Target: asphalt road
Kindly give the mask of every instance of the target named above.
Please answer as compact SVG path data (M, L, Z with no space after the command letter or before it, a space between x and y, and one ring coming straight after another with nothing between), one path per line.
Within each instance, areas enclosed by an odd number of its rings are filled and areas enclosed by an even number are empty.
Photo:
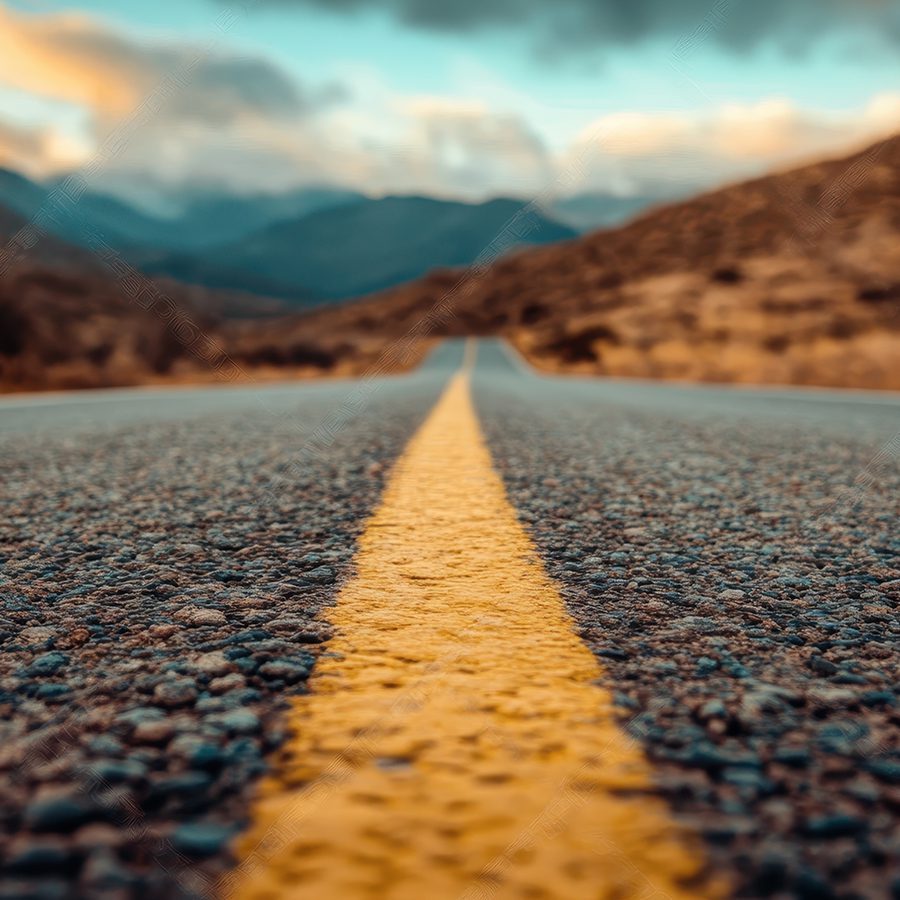
M362 383L104 392L0 399L3 482L0 690L0 896L203 896L228 865L225 849L243 818L254 782L278 753L284 699L302 689L329 637L327 606L349 572L358 537L396 459L462 360L462 343L447 343L414 373ZM474 400L494 462L585 640L605 669L625 726L655 765L661 790L677 818L701 834L709 856L743 897L900 897L900 692L898 519L900 398L842 392L695 387L536 376L496 341L480 341L473 377Z
M473 389L494 460L589 646L603 661L629 732L646 747L671 806L706 839L709 852L743 896L886 897L900 896L900 716L897 705L900 688L900 542L897 527L900 510L900 403L897 398L840 392L693 387L535 377L524 371L498 344L483 347Z

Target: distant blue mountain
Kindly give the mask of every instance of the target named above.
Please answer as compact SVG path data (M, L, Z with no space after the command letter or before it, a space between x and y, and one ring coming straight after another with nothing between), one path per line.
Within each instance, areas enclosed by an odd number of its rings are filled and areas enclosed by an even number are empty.
M328 188L309 188L277 195L235 196L208 191L185 199L182 214L176 218L157 217L109 195L86 191L69 216L55 221L56 235L76 245L88 245L96 232L145 273L221 290L238 291L285 300L292 305L308 306L369 294L420 277L432 269L471 265L526 204L523 200L497 199L478 204L414 196L373 199L351 192ZM46 201L54 186L38 184L12 172L0 169L0 204L29 219ZM551 243L576 237L577 230L531 210L519 243L523 246Z
M232 287L240 272L243 290L253 290L254 278L264 294L268 286L289 299L330 301L364 295L418 278L434 268L470 265L526 204L521 200L499 199L473 204L412 196L369 199L324 209L301 218L273 224L233 244L216 249L211 255L178 255L148 263L148 271L218 288ZM538 214L529 217L530 229L521 244L525 245L545 244L575 237L576 231Z
M547 214L562 223L581 232L588 232L602 228L615 227L654 206L682 198L682 194L676 192L654 195L619 195L602 192L587 192L557 199L545 206Z
M305 215L328 206L360 201L362 194L346 190L314 187L298 189L279 194L235 195L206 191L186 198L179 215L170 217L154 215L111 195L89 190L83 193L69 216L59 218L56 228L57 236L84 245L96 231L118 249L125 251L181 251L198 249L237 240L276 221ZM0 168L0 204L27 218L33 217L48 201L58 182L36 183L15 172Z

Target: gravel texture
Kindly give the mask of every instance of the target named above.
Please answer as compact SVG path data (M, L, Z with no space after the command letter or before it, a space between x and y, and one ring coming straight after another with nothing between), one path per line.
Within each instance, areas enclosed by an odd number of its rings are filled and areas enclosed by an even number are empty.
M870 460L900 430L900 402L868 397L568 381L524 375L497 344L482 344L475 397L496 463L585 639L601 660L613 685L624 724L657 765L660 789L680 818L703 835L713 862L731 875L737 897L900 898L900 550L897 439L871 467ZM868 468L868 475L849 496L841 492Z
M358 414L342 405L352 386L134 392L4 401L0 407L4 516L0 521L0 898L169 898L207 896L228 862L227 844L243 823L251 790L281 738L280 713L290 695L301 691L328 634L326 607L349 568L356 538L394 460L460 360L459 346L445 346L422 370L406 378L380 380ZM732 875L739 897L900 898L900 686L897 444L871 466L870 459L900 429L900 406L894 400L538 378L517 368L496 343L481 343L474 394L496 464L585 638L608 672L625 725L656 763L661 791L679 816L703 835L714 863ZM827 504L862 473L856 492L829 510ZM330 448L323 439L322 422L337 434Z
M459 362L459 348L450 347L414 376L377 381L360 415L341 407L353 386L149 392L6 401L0 414L0 448L4 467L0 614L0 898L111 897L167 898L208 896L228 861L227 845L244 820L252 787L265 768L265 755L282 741L279 713L290 695L301 691L329 630L318 614L347 573L357 534L377 497L391 463L437 398L448 373ZM321 423L337 435L326 451ZM323 452L303 455L311 440Z

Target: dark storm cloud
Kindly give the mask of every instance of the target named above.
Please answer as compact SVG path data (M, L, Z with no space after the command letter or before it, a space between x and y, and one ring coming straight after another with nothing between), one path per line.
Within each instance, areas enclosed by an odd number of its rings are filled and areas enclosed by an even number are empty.
M103 67L122 84L132 86L137 94L148 94L166 74L190 66L191 76L183 87L169 97L159 114L164 117L180 118L195 117L213 124L224 124L249 112L274 117L300 117L315 113L323 106L340 99L340 85L313 87L299 84L276 65L263 58L221 53L208 55L188 44L152 44L134 41L121 34L92 23L77 30L56 27L53 19L42 24L32 23L31 31L55 54L77 59L82 67Z
M263 0L271 5L316 7L334 12L353 13L372 9L385 11L407 25L438 31L467 32L491 26L530 32L539 46L603 47L616 44L630 44L653 37L689 40L691 35L738 50L747 50L768 38L789 50L801 49L822 34L860 28L873 32L894 43L900 42L900 0L454 0Z
M336 83L317 87L298 84L280 69L264 60L251 58L222 57L205 59L196 69L188 89L173 94L165 108L166 114L176 116L200 116L212 123L225 123L247 111L275 118L300 118L313 115L322 109L345 98L345 89Z

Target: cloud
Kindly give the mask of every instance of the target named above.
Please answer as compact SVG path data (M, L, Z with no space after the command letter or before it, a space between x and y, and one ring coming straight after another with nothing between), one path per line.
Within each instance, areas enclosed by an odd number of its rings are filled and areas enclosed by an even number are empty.
M88 161L91 149L55 127L28 128L18 127L9 123L0 122L0 165L37 177L68 171Z
M801 49L822 33L838 34L859 29L885 37L894 45L900 41L900 8L895 0L702 0L516 0L308 0L267 0L269 5L315 7L349 14L369 10L379 10L410 26L429 30L462 33L489 28L530 32L539 46L561 49L603 48L613 45L630 45L645 39L662 38L680 42L685 50L692 41L710 40L731 49L745 50L769 39L790 50Z
M532 192L535 186L544 183L551 175L552 161L545 145L527 123L517 116L492 111L481 104L440 98L418 97L399 103L397 144L406 151L401 165L387 166L381 177L386 182L406 178L406 189L441 195L477 197L501 193L520 195Z
M340 96L332 85L318 92L303 90L277 67L264 60L220 53L206 54L200 48L185 44L155 44L135 41L87 16L72 14L25 16L0 8L0 82L49 98L72 102L90 109L99 121L116 120L132 112L165 76L190 68L190 77L159 115L173 117L199 117L217 125L228 122L248 113L278 117L303 115Z
M40 98L23 124L0 123L0 162L35 175L50 174L89 162L93 180L102 187L143 198L202 184L239 191L276 191L306 184L337 184L372 193L423 193L476 200L499 194L530 197L547 189L559 194L593 190L632 194L687 193L827 153L839 153L894 131L900 118L900 93L883 93L856 113L835 114L800 109L784 98L769 98L752 105L726 105L711 113L629 111L605 116L586 129L567 150L550 150L539 135L542 123L466 97L399 96L368 70L340 84L304 85L268 60L219 52L201 57L189 43L142 43L85 16L16 14L0 6L0 83L24 96ZM127 123L165 76L191 65L190 77L135 129ZM113 152L103 152L104 141L121 127L128 138ZM33 115L36 108L76 110L78 116ZM445 15L478 17L477 9L464 3ZM361 6L366 0L343 0L344 6ZM496 12L506 7L489 0L486 5Z
M895 133L900 119L900 92L888 92L874 96L864 108L854 113L832 113L803 110L784 98L770 98L751 105L727 104L711 114L669 113L633 113L610 115L598 119L579 136L560 164L578 190L612 190L624 194L691 192L832 154L839 155Z
M112 158L102 160L96 178L122 182L123 173L147 172L169 183L197 178L244 181L253 166L264 167L256 179L263 186L283 186L285 179L296 179L305 159L313 162L315 127L311 125L322 112L347 99L340 85L304 86L265 59L218 52L208 53L187 43L140 42L87 16L68 14L30 16L0 7L0 84L41 99L74 106L86 112L88 136L97 147L134 115L140 122ZM46 131L16 135L18 144L30 139L32 158L30 170L48 173L61 167L61 135ZM140 116L141 105L169 75L186 72L183 85L167 93L152 115ZM9 136L0 151L7 160L18 160L24 155Z

